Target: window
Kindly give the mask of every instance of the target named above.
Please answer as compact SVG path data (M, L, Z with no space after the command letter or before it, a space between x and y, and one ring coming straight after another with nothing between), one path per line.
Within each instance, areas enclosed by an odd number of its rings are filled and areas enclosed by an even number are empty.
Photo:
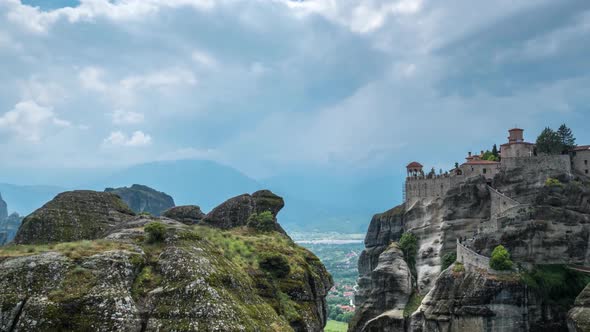
M588 160L584 160L584 164L587 165L588 165Z
M588 174L589 172L587 168L585 171L585 174Z
M486 174L487 173L487 169L484 168L483 170L483 174Z

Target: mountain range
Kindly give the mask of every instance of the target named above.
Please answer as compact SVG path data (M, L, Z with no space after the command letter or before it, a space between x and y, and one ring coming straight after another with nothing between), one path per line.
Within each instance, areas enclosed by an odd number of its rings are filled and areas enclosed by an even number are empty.
M101 191L109 187L119 187L142 184L171 195L177 205L198 205L205 211L209 211L229 197L264 189L269 189L284 197L287 205L278 217L288 231L336 231L348 233L361 233L366 231L368 220L376 212L401 201L400 193L401 179L391 175L380 175L348 176L325 174L286 174L264 179L256 180L231 167L207 160L180 160L145 163L133 166L97 177L89 174L85 183L76 185L52 186L0 184L0 190L10 209L26 216L61 192L74 189L89 189Z

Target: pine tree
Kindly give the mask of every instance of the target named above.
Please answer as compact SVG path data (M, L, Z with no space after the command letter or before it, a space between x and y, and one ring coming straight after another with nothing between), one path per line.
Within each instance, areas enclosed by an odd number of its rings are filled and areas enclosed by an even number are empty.
M562 124L559 128L557 132L557 136L558 135L563 148L562 147L562 152L566 152L572 149L576 146L575 142L575 138L570 128L569 128L564 124Z
M497 146L495 143L493 146L492 153L495 157L499 157L499 152L497 148Z
M560 138L559 134L548 127L546 127L537 138L536 145L537 151L541 153L554 154L560 154L563 149L563 145Z

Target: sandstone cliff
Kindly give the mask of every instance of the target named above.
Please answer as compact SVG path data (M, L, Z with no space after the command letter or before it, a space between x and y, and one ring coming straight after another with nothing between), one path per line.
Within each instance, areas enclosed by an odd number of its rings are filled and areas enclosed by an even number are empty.
M156 216L160 216L165 211L175 206L173 198L165 193L153 189L147 186L134 184L130 187L114 188L109 188L105 189L105 192L113 193L117 195L136 213L149 213Z
M0 331L250 331L321 331L326 321L325 297L332 284L332 279L316 256L295 244L280 232L260 232L245 226L229 227L223 230L207 226L190 226L166 217L134 216L114 194L85 191L62 194L25 219L19 235L19 244L0 248ZM88 222L96 223L101 226L80 231ZM155 223L164 225L162 232L158 227L146 227Z
M511 331L501 327L505 322L514 321L516 325L532 331L553 330L565 329L565 314L574 301L569 293L560 305L551 302L538 288L525 292L527 284L521 280L537 266L545 264L568 264L589 265L590 249L590 182L587 178L575 176L558 168L517 166L499 172L490 188L483 177L475 177L450 190L443 197L416 200L407 205L401 205L372 219L365 241L366 248L359 258L359 287L356 297L357 311L350 325L350 331ZM495 246L502 243L510 252L514 260L522 266L518 277L502 281L484 271L470 270L463 274L454 274L448 270L441 274L442 257L455 252L458 239L480 254L489 256ZM418 246L410 291L404 288L407 278L406 274L399 261L403 256L398 253L396 258L392 258L391 243L399 241L405 232L416 235ZM520 312L528 309L529 318L516 322L512 316L516 306ZM424 298L419 309L411 302ZM548 178L559 180L548 185ZM536 312L536 308L542 308L543 315ZM386 276L381 272L390 270Z

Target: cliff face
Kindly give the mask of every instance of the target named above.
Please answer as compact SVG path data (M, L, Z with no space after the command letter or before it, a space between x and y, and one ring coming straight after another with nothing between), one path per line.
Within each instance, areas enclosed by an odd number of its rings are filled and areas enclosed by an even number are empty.
M234 227L223 230L205 226L190 226L165 217L133 216L124 207L114 212L110 203L100 209L83 204L112 199L109 193L77 192L66 196L76 196L75 204L64 204L64 196L59 196L34 213L36 219L28 217L19 238L27 244L0 248L0 330L5 331L194 331L321 331L326 321L325 297L332 284L332 279L316 256L295 244L286 236L278 232L261 232L245 227ZM88 237L94 239L71 242L61 241L59 236L66 233L62 228L78 228L90 214L94 221L99 216L107 219L122 212L125 217ZM46 229L44 240L51 240L51 244L35 244L31 230ZM151 222L164 225L163 231L149 230ZM44 225L30 226L31 220ZM34 232L34 238L43 235Z
M105 189L105 192L113 193L117 195L136 213L141 213L146 212L156 216L160 216L165 211L175 206L173 198L165 193L157 191L149 187L142 185L134 184L130 187L114 188L109 188Z
M350 326L350 331L472 331L502 330L497 320L511 320L512 309L508 305L527 307L530 312L541 306L548 315L531 315L526 321L527 326L565 326L564 308L556 308L534 294L525 294L523 282L513 280L511 284L493 284L498 280L473 270L460 276L447 271L441 274L442 256L456 252L457 238L482 255L490 256L494 247L501 243L508 249L514 260L529 268L539 264L589 264L590 216L589 202L590 182L587 178L577 178L557 167L532 167L516 165L499 173L489 188L484 178L472 178L438 198L417 200L375 216L371 222L365 241L366 248L359 258L359 289L355 298L357 310ZM398 242L404 232L412 233L417 239L416 267L411 293L421 296L428 294L419 310L399 304L407 300L408 294L398 292L398 286L404 283L406 276L402 269L395 269L396 273L389 275L387 282L378 271L384 269L383 264L395 265L400 263L387 263L392 252L387 252L391 242ZM397 301L383 301L384 295L396 292ZM560 183L546 184L548 178L558 179ZM506 293L499 292L503 287L509 287ZM406 318L399 312L406 308ZM412 310L417 312L410 317Z

